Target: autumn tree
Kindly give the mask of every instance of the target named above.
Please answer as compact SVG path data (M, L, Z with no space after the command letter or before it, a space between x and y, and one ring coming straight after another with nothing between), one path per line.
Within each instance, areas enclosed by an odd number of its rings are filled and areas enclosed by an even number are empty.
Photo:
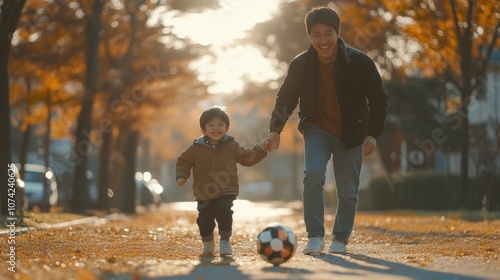
M16 29L21 12L25 4L26 0L5 0L0 3L0 99L0 124L0 128L3 132L1 137L0 146L0 164L6 168L11 162L10 117L9 92L9 87L8 64L12 38ZM7 184L9 177L8 172L1 172L0 179L2 182L0 185L0 211L2 215L8 215L8 191L9 185Z
M19 21L19 27L11 56L9 75L12 82L10 103L16 121L11 124L22 133L21 143L19 153L20 172L23 179L23 168L26 161L31 139L34 135L45 135L43 148L45 165L50 165L58 175L71 170L73 166L69 160L55 157L50 153L50 144L53 139L67 138L71 135L72 121L77 107L73 101L78 95L77 89L82 75L83 65L78 54L83 41L80 37L73 34L79 34L79 25L75 24L75 10L58 2L50 2L38 0L34 0L27 3ZM65 194L65 190L59 184L61 196ZM69 40L73 35L75 40Z
M257 43L268 48L267 55L271 58L275 58L282 62L287 63L301 52L306 50L310 45L305 28L305 17L311 8L319 6L328 6L338 11L341 19L341 27L340 36L348 45L366 52L377 64L385 74L385 78L400 76L399 72L403 71L405 64L408 60L404 53L398 52L397 37L399 31L395 23L395 19L381 2L376 0L355 1L345 0L335 2L322 0L302 0L300 1L285 1L280 4L280 12L270 20L259 24L255 28L256 32L252 32L245 41Z
M500 3L494 0L468 1L447 0L449 1L413 0L415 1L384 1L388 9L397 20L402 34L410 46L417 43L420 47L414 60L414 65L426 76L442 76L458 90L461 102L459 109L455 112L457 117L449 120L453 125L461 130L461 189L462 205L463 209L469 209L467 201L469 190L469 143L470 139L469 124L469 106L471 99L474 95L479 96L484 89L485 74L492 52L500 47L498 38L500 31Z
M74 212L84 212L90 203L88 188L88 183L86 174L88 166L88 157L92 150L89 134L91 130L91 118L95 95L98 89L99 77L98 73L99 63L99 58L98 53L99 49L101 25L101 15L104 8L104 0L94 0L92 5L82 6L81 8L85 14L86 24L86 50L85 63L86 67L85 74L84 91L80 113L78 117L76 126L74 150L77 154L77 158L79 158L79 163L75 166L73 187L72 208Z

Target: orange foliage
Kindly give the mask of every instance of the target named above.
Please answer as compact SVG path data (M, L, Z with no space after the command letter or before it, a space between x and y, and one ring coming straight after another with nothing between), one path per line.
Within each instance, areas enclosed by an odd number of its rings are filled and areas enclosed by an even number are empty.
M397 22L401 29L402 33L407 39L416 41L420 47L419 55L415 57L415 64L427 76L439 75L450 71L455 75L461 75L460 63L463 59L459 51L459 41L456 27L457 23L461 37L467 25L467 14L469 7L467 1L456 1L458 23L454 18L450 1L435 1L429 0L421 1L393 1L385 0L384 3L392 14L397 18ZM484 59L485 51L491 43L494 35L499 33L497 29L500 22L500 2L493 0L472 1L474 6L472 11L471 26L473 45L471 46L472 60L478 62ZM500 49L500 41L496 41L495 47Z

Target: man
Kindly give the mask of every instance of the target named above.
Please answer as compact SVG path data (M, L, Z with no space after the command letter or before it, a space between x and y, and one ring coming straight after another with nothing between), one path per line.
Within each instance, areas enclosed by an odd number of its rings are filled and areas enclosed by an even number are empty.
M287 76L278 92L270 123L270 132L267 138L269 149L279 149L280 135L286 122L298 104L299 108L299 131L303 134L305 151L305 166L303 186L304 219L309 240L303 252L308 255L320 255L325 246L324 207L323 187L326 179L327 162L333 157L335 179L337 186L338 206L332 233L333 239L329 249L329 253L345 253L352 230L356 211L360 171L363 157L369 155L376 149L376 138L383 133L388 104L387 94L374 62L367 55L356 49L346 46L340 36L340 18L337 12L327 7L318 7L313 9L306 15L305 22L306 30L311 44L310 48L293 59L290 63Z

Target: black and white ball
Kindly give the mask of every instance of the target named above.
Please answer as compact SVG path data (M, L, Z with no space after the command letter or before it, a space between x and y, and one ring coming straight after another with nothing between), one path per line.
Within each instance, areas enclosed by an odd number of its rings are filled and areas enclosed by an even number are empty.
M289 227L277 224L270 224L257 235L257 250L259 255L266 261L276 266L278 266L292 258L295 253L297 247L296 242L296 236Z

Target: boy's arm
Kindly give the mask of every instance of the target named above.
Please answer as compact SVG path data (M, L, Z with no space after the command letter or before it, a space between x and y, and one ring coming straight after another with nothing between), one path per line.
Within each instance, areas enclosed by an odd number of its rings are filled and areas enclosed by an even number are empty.
M194 160L194 155L191 147L186 150L178 157L176 165L176 181L178 186L183 186L186 182L190 175L191 170L193 166Z
M238 156L237 155L238 160L238 164L239 163L244 166L250 167L255 165L261 161L267 156L267 152L262 143L260 143L251 148L245 148L241 146L238 147L238 152L237 150Z

